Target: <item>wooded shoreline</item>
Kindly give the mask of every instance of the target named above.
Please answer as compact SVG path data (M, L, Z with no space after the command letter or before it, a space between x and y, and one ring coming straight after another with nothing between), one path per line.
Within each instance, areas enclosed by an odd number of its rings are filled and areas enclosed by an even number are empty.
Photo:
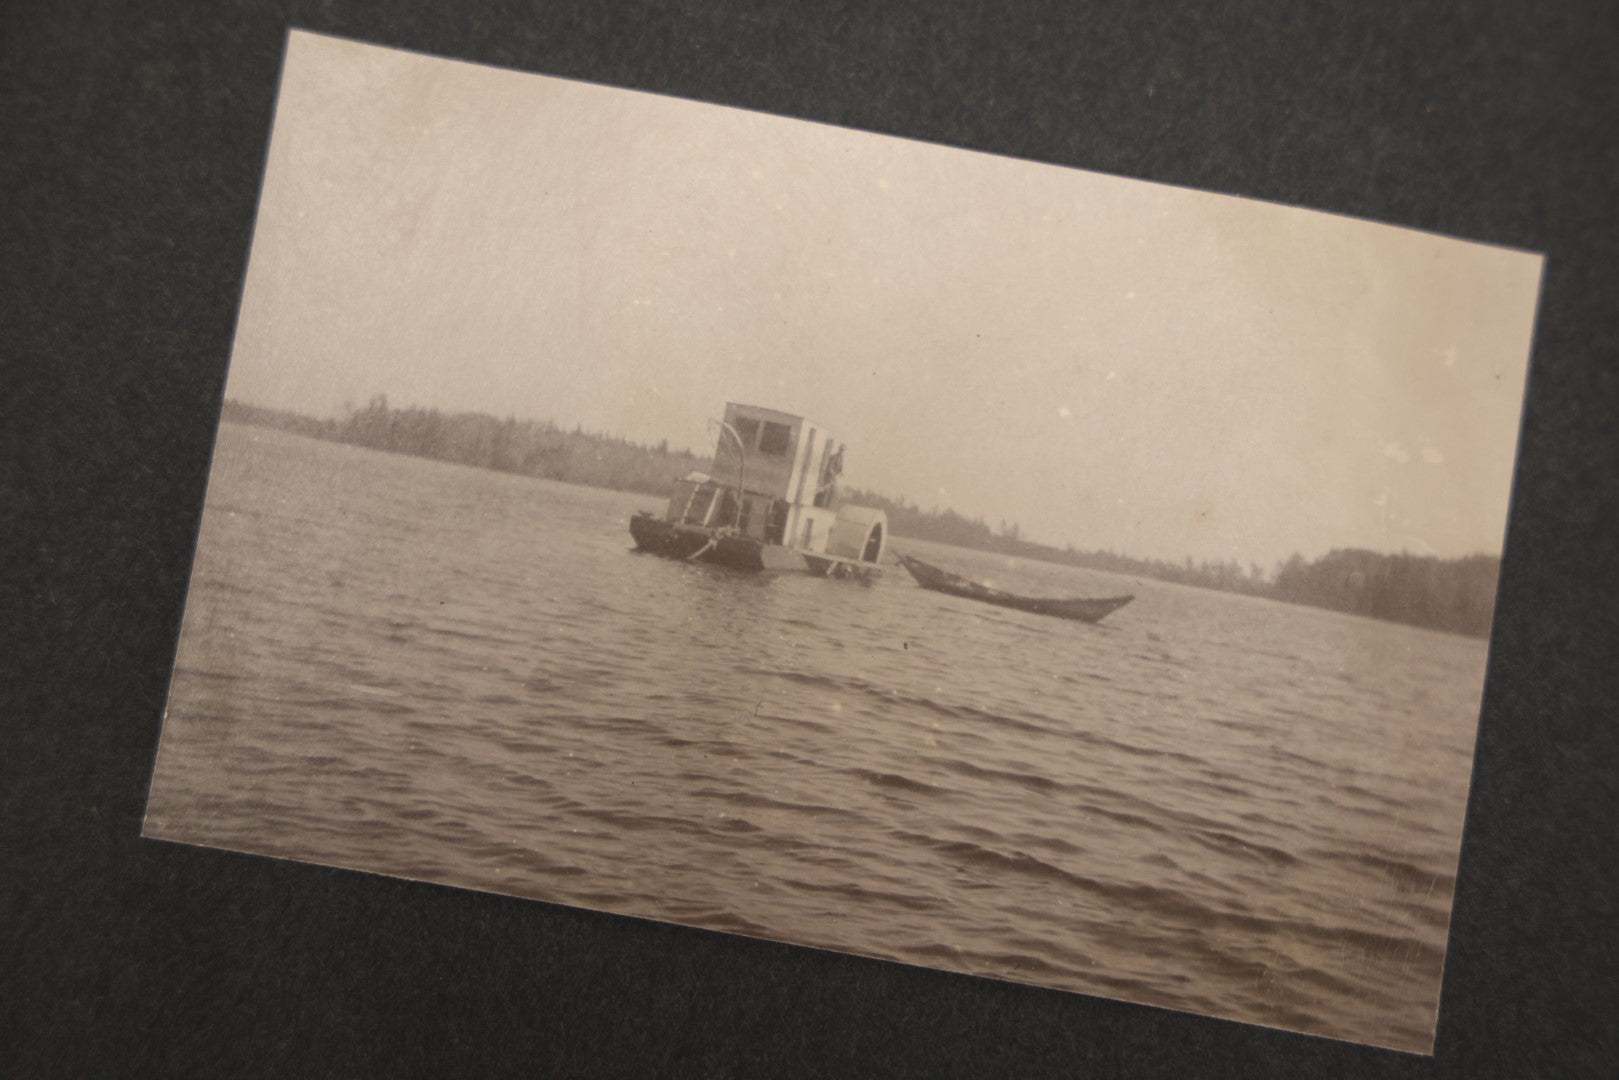
M1338 549L1310 562L1297 554L1269 569L1253 564L1138 559L1110 552L1060 548L1023 539L1017 525L1002 523L998 529L947 508L925 510L906 501L855 489L844 491L850 501L886 510L893 534L1025 558L1262 597L1477 637L1488 637L1500 564L1499 557L1482 554L1451 559L1405 554L1391 555L1356 549ZM416 408L394 409L382 395L340 419L323 419L226 400L222 416L227 421L277 428L321 439L561 481L666 496L672 479L696 470L712 471L712 459L662 444L651 446L543 422Z

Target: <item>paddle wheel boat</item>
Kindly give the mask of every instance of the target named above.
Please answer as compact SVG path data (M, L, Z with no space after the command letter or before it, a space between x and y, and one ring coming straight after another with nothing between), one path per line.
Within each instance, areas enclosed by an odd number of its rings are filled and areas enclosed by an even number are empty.
M844 451L822 428L806 419L767 408L727 403L715 451L715 477L696 471L676 481L663 515L642 510L631 518L630 531L638 550L669 558L714 563L751 571L801 571L828 576L865 578L878 573L887 547L888 522L883 510L842 504L838 491Z

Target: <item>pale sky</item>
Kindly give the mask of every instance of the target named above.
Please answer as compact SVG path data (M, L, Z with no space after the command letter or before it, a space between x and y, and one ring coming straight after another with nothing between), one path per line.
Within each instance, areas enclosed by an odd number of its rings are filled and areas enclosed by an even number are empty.
M739 110L456 62L296 32L291 36L226 394L242 401L328 417L385 392L390 402L531 418L708 452L725 401L743 401L808 416L848 444L846 478L853 485L1019 526L1030 539L1148 557L1274 561L1349 546L1450 556L1501 549L1541 265L1539 256L1344 217L975 153Z

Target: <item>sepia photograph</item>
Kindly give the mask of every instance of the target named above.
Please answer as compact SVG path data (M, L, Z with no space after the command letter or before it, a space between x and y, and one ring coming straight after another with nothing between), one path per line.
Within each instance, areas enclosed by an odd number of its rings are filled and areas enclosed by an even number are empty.
M1382 223L292 31L288 39L208 486L144 824L147 837L487 891L1428 1054L1432 1052L1543 261L1537 254Z

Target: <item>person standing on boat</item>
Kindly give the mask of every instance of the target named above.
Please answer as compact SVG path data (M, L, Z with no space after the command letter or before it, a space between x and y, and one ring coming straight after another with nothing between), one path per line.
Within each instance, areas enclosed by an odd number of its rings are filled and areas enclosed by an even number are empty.
M823 468L821 482L818 486L814 505L820 507L828 507L832 505L837 481L842 471L845 445L840 443L835 452L827 456Z

